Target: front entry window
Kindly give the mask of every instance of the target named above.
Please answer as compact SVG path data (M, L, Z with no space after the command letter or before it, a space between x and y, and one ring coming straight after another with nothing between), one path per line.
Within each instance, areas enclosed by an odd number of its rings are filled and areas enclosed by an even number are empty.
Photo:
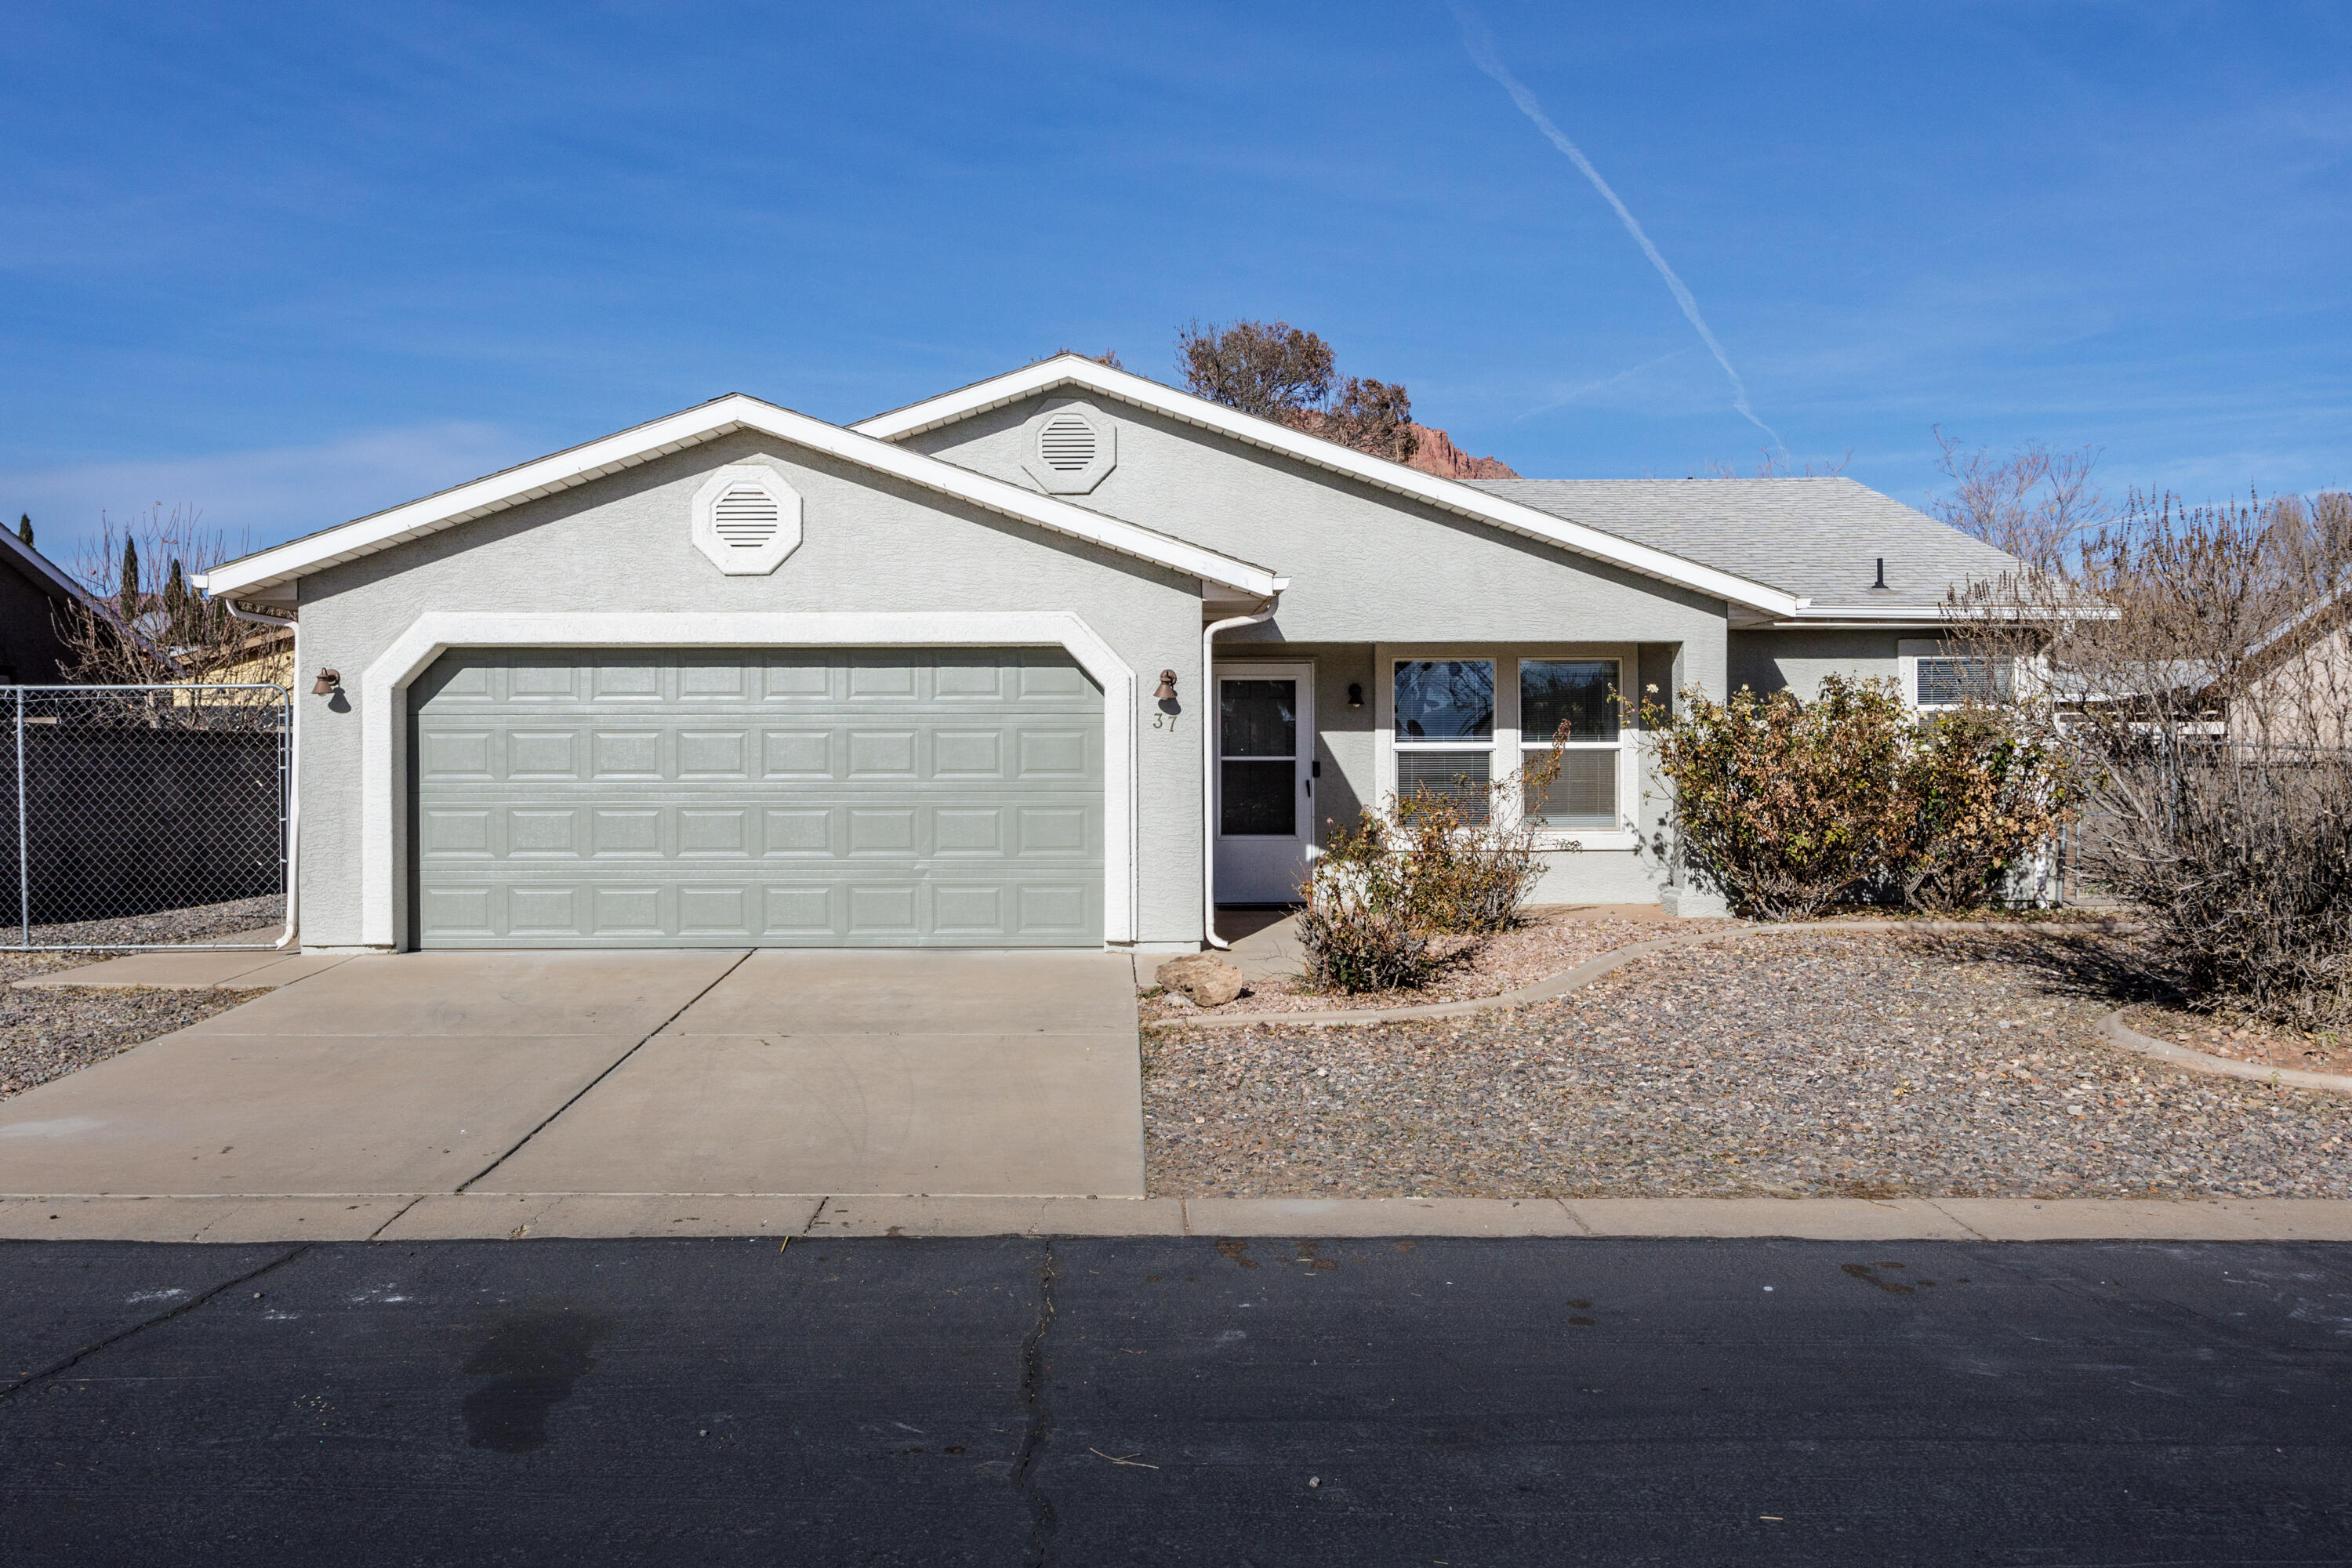
M1496 710L1495 665L1486 659L1400 660L1395 667L1395 745L1397 793L1403 797L1421 790L1453 800L1470 822L1486 820L1492 775Z
M1560 765L1547 790L1538 791L1530 781L1524 806L1527 815L1547 827L1561 829L1610 829L1620 826L1617 789L1622 745L1619 662L1613 659L1523 660L1519 664L1524 765L1536 766L1558 747Z
M1220 833L1228 837L1295 837L1298 831L1297 681L1274 679L1227 679L1220 680Z

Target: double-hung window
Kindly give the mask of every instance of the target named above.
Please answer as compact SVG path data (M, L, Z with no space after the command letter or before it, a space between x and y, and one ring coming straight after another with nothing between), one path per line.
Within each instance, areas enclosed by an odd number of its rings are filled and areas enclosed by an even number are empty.
M1395 790L1401 799L1421 789L1455 800L1468 821L1486 821L1494 772L1496 713L1496 665L1492 659L1400 659L1394 666L1394 728Z
M1553 830L1614 830L1621 826L1619 790L1622 741L1620 710L1620 663L1614 659L1526 659L1518 660L1521 765L1538 771L1557 745L1560 764L1546 788L1530 773L1524 806L1528 818Z

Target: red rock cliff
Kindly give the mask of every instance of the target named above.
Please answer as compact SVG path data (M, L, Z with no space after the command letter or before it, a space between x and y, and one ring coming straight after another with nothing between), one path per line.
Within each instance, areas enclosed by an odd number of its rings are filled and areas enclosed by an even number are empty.
M1454 444L1445 431L1414 424L1411 427L1418 438L1418 446L1408 465L1438 477L1458 479L1516 479L1520 477L1506 464L1492 456L1473 458Z

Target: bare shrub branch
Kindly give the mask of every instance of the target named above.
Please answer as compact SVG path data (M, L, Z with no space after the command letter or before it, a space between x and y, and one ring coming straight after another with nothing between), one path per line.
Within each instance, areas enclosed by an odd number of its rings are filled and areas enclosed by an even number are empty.
M278 630L235 618L223 602L204 598L186 580L238 553L218 531L204 528L199 511L182 505L165 514L160 507L121 524L110 520L99 539L83 546L72 568L87 591L86 600L60 608L55 618L73 680L84 684L121 686L238 681L284 684L291 679L290 648Z
M2187 509L2172 497L2133 496L2123 519L2087 536L2073 557L1953 598L1961 640L1981 657L2031 661L2034 699L2077 760L2086 802L2075 847L2084 879L2143 912L2153 949L2194 1001L2312 1029L2352 1021L2352 650L2346 635L2352 601L2352 497L2327 494Z
M2039 568L2048 569L2068 555L2079 539L2112 521L2115 513L2094 479L2098 454L2093 447L2061 451L2039 442L2026 442L2004 456L1982 447L1969 449L1937 426L1932 431L1940 451L1938 468L1955 482L1949 494L1930 501L1928 510L1946 523Z
M1449 792L1419 785L1410 795L1391 797L1384 811L1365 810L1353 828L1337 828L1302 881L1298 934L1310 981L1321 988L1349 992L1412 988L1425 984L1449 956L1457 958L1514 925L1544 871L1540 856L1546 849L1580 847L1549 841L1543 825L1524 809L1526 801L1543 797L1563 764L1558 746L1482 790L1464 778ZM1569 740L1571 724L1564 720L1554 740ZM1443 952L1440 938L1470 938Z

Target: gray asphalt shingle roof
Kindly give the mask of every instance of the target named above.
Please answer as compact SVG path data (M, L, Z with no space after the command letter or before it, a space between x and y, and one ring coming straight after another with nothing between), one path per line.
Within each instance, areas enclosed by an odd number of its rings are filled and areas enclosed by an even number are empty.
M2019 568L2016 559L1852 479L1836 477L1752 479L1467 480L1475 489L1811 599L1815 607L1941 605L1950 584L1994 578ZM1871 593L1877 559L1884 557L1888 593Z

